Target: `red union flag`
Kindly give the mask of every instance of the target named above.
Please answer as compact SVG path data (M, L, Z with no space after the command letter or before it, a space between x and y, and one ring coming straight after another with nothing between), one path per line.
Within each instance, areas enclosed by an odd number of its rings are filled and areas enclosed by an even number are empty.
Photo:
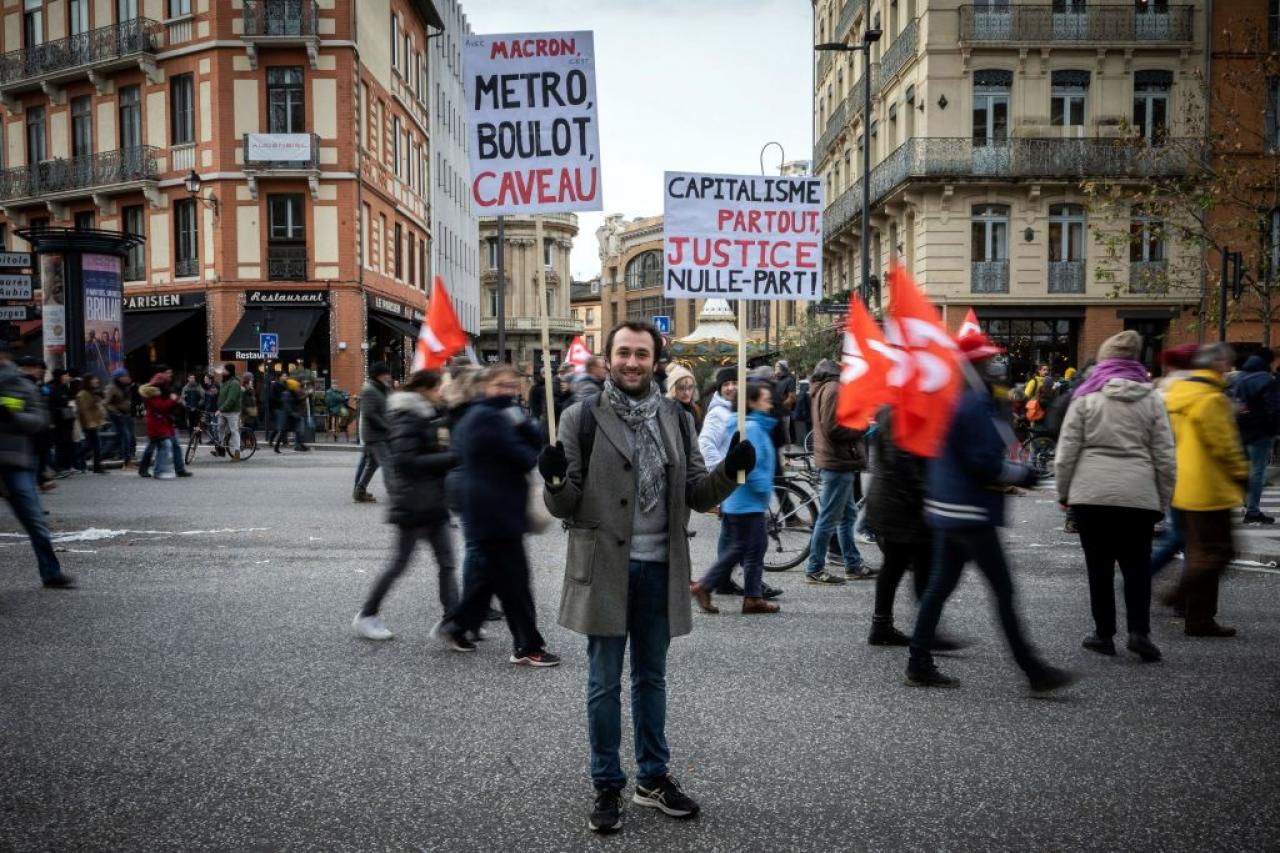
M974 309L971 307L955 336L956 341L975 335L982 335L982 331Z
M453 355L462 350L469 340L459 323L441 277L435 276L434 287L426 318L421 327L412 365L412 371L442 367Z
M580 374L585 372L588 360L592 357L592 353L585 343L581 336L575 336L569 346L566 361L574 366L574 373Z
M956 345L946 330L936 307L925 298L910 275L901 266L894 264L888 274L890 302L889 313L894 331L909 359L910 373L902 384L900 400L894 418L894 439L900 448L919 456L930 457L938 456L949 425L951 410L960 390L960 373L955 358Z
M897 396L897 390L891 386L889 381L892 369L890 347L886 344L883 334L867 311L861 299L856 294L851 297L846 330L843 334L840 386L837 407L837 421L843 426L854 429L865 430L879 408Z

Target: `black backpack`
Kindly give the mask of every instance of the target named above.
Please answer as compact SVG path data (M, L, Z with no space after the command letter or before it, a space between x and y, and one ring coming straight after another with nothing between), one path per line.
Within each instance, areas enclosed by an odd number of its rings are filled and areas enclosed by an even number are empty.
M599 396L595 396L578 404L581 408L582 412L579 422L578 436L581 459L581 472L584 483L587 476L597 430L597 425L594 408ZM681 436L686 460L691 456L692 439L691 434L691 417L682 409L678 412ZM665 401L659 405L666 405Z

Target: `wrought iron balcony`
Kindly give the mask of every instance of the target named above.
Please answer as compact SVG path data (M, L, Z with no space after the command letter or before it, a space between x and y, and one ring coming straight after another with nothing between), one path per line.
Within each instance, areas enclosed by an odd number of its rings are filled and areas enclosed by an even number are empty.
M585 329L583 322L570 317L550 316L548 320L549 333L553 335L573 335L582 334ZM505 331L509 334L514 332L537 333L541 328L541 318L534 316L513 316L508 314L504 318ZM480 317L480 333L496 333L498 329L497 317Z
M1162 294L1168 292L1167 267L1167 262L1163 260L1155 261L1134 261L1130 263L1129 278L1129 292L1136 294Z
M44 86L55 87L70 81L86 78L92 79L102 92L106 87L98 74L128 67L141 67L150 74L155 74L155 54L163 43L163 27L155 21L144 18L135 18L4 54L0 59L0 96L8 99L15 94Z
M823 218L824 226L824 238L828 238L840 232L854 220L861 212L862 196L862 181L860 179L842 193L825 209Z
M971 263L971 293L1009 293L1009 263L1007 259L988 261L975 261Z
M152 146L141 146L66 159L47 160L33 165L11 168L0 173L0 203L13 204L59 201L70 197L97 193L108 194L153 186L158 177L157 156L159 149Z
M317 0L244 0L243 39L246 43L251 64L256 67L258 47L289 46L305 46L311 63L314 68L318 59L319 40L319 10Z
M879 75L874 87L878 91L883 83L894 77L917 53L919 38L919 30L918 19L913 19L896 37L882 56L879 68Z
M817 143L814 154L815 163L824 161L828 151L837 136L844 127L848 119L849 97L840 100L832 110L826 121L825 128Z
M306 245L290 244L269 244L267 250L268 280L303 281L307 279L308 249Z
M823 50L825 51L818 51L816 80L820 82L825 78L832 64L835 51Z
M1096 44L1116 43L1157 47L1189 43L1193 40L1193 5L1168 6L1152 4L1140 9L1130 2L1126 5L1091 5L1074 12L1065 6L1056 11L1054 5L1028 5L1016 4L994 7L961 6L961 43L1001 45L1049 44L1053 43Z
M832 34L833 40L844 40L850 32L854 21L865 8L867 0L846 0L839 16L835 30Z
M174 271L175 277L195 277L200 275L200 262L198 257L191 257L189 258L180 258L175 261Z
M1079 260L1050 261L1048 267L1048 292L1052 294L1083 294L1085 290L1085 262Z

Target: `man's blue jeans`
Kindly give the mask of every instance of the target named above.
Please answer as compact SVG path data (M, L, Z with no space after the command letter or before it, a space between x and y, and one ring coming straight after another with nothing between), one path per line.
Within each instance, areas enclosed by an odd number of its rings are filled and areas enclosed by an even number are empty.
M139 464L139 471L148 472L153 459L159 453L164 453L167 448L171 456L175 473L181 473L185 471L185 465L182 452L175 437L166 438L150 439Z
M668 774L669 753L665 732L666 694L665 670L669 639L668 597L668 566L664 563L631 561L628 566L627 628L631 646L631 698L638 783L649 783ZM589 636L588 641L588 679L587 704L589 736L591 751L590 768L593 785L598 790L623 787L627 780L620 763L619 754L622 727L621 710L621 673L628 637Z
M1155 549L1151 558L1151 572L1152 578L1165 568L1173 559L1178 552L1183 550L1185 545L1185 539L1181 526L1181 513L1171 506L1166 515L1166 524L1164 530L1157 540Z
M0 472L13 512L29 537L37 559L39 573L42 581L48 581L60 575L61 567L54 551L37 488L35 471L5 469Z
M1273 440L1270 436L1248 443L1245 448L1250 464L1250 471L1247 494L1246 510L1247 514L1256 514L1260 512L1260 499L1266 483L1267 466L1270 458Z
M837 535L847 571L857 570L864 562L854 539L854 526L857 513L854 492L854 481L860 476L858 472L843 472L820 470L820 485L819 511L812 535L809 560L806 572L812 575L821 572L825 565L829 541L833 533Z
M126 463L133 461L136 451L135 423L132 416L120 415L111 415L110 420L115 430L122 459Z

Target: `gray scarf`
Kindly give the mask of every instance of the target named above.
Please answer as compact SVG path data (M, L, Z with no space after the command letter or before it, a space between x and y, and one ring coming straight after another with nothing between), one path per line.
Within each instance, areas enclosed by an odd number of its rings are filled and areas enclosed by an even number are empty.
M636 466L638 473L638 496L640 509L646 513L653 510L662 492L662 480L668 460L667 451L661 437L658 415L658 410L662 398L656 383L651 383L649 394L640 400L629 397L609 379L604 384L603 392L614 412L634 433L636 440Z

